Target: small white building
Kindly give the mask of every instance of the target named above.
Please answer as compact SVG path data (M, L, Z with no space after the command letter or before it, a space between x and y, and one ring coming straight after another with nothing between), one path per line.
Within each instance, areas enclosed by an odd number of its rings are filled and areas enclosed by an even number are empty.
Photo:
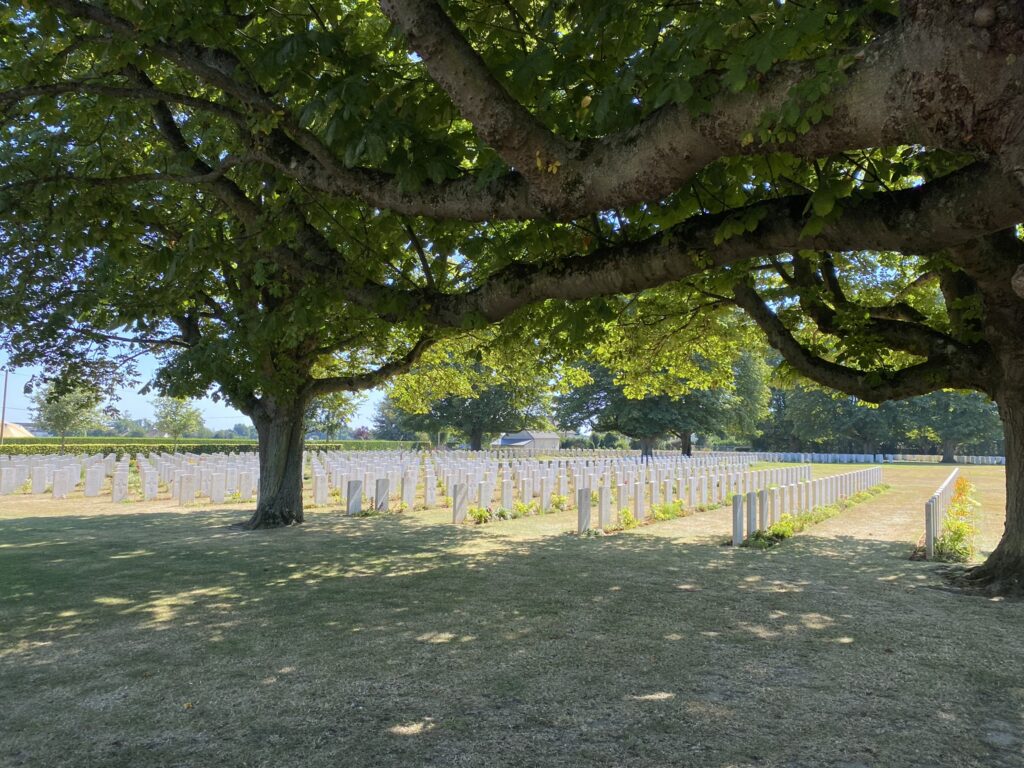
M527 430L505 434L491 443L491 448L495 449L508 448L522 449L533 452L548 451L557 451L560 447L560 436L556 433Z

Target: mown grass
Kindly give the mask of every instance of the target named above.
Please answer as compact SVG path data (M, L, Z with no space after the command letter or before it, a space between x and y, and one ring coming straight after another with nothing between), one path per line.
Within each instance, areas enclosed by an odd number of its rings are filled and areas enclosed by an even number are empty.
M906 561L908 542L817 537L814 529L765 554L716 546L705 533L728 530L730 509L709 511L595 540L562 535L576 515L571 511L482 526L445 525L446 510L358 519L330 510L311 512L306 526L245 534L227 527L250 512L242 509L18 517L8 508L0 525L0 684L3 695L0 766L503 766L958 766L1021 765L1024 703L1024 605L957 596L931 587L942 584L932 565ZM867 508L885 504L882 517L905 514L886 494L820 526L854 525ZM890 482L910 499L935 484L930 476L909 471Z
M884 484L880 484L828 505L824 505L796 514L783 514L778 521L764 529L755 531L742 542L741 546L759 549L766 549L786 540L816 524L829 520L855 505L869 500L885 492L890 487Z

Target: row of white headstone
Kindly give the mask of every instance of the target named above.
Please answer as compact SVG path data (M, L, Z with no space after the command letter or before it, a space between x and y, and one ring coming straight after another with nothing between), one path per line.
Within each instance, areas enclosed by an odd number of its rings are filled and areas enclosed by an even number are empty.
M597 493L599 527L606 528L614 524L613 512L629 511L638 522L642 522L660 505L671 505L677 502L691 509L721 505L731 494L757 490L775 483L799 481L810 477L811 468L807 465L763 470L734 470L720 471L707 467L694 474L682 475L670 474L659 480L657 471L645 476L620 475L610 468L600 475L582 475L573 483L574 494L562 493L568 506L576 506L579 514L585 516L588 529L590 524L590 507L593 493ZM452 522L463 523L474 500L472 494L473 486L465 482L452 484ZM518 501L537 504L537 511L546 512L550 506L549 486L541 478L541 496L534 498L529 481L524 481ZM499 509L511 510L515 502L512 478L501 481ZM478 484L477 505L480 499L491 500L486 479Z
M940 463L943 456L936 454L864 454L842 453L761 453L752 454L759 461L777 463L795 462L797 463L846 464L854 463L858 464L909 463ZM979 465L1005 465L1005 456L958 456L954 456L956 463Z
M733 495L732 544L737 547L759 530L765 530L779 521L784 514L795 515L831 505L882 483L882 470L879 466L866 469L810 480Z
M706 502L712 487L746 483L748 459L732 455L725 459L702 457L695 459L676 456L641 461L637 456L623 457L592 456L585 458L542 460L521 458L502 460L482 455L445 454L318 452L311 457L314 505L329 505L332 493L351 514L364 508L364 496L369 499L369 507L381 511L389 509L392 498L409 511L419 505L427 508L436 507L439 493L452 497L455 484L467 485L467 502L489 507L496 502L495 492L501 489L500 506L509 510L515 500L525 503L536 501L545 511L554 496L570 496L573 490L585 484L626 485L631 499L635 484L656 486L651 496L656 505L661 493L673 494L675 487L691 486L691 491ZM773 470L780 476L792 468Z
M43 494L51 488L55 499L65 498L81 484L84 470L86 483L85 495L97 495L93 490L98 481L101 486L106 477L112 475L117 460L115 455L73 455L42 454L26 456L4 456L0 464L0 495L12 494L28 486L28 491L33 494Z
M941 534L944 518L952 503L956 481L959 475L959 469L954 469L925 504L925 552L928 559L934 558L936 541Z
M701 454L690 458L676 454L645 458L606 450L547 459L501 458L492 453L383 451L363 452L307 452L315 505L329 505L334 498L351 514L363 510L368 499L370 509L388 510L394 502L406 509L437 506L439 497L452 496L455 485L466 486L467 503L509 509L516 500L546 510L556 496L565 497L565 506L572 506L576 491L584 487L604 487L626 497L617 499L624 509L635 503L638 486L651 506L678 497L695 506L720 503L725 494L745 493L753 487L799 481L791 472L810 472L798 467L763 470L753 480L748 466L760 456L748 453ZM204 497L217 504L230 500L250 501L258 491L259 467L257 454L161 454L135 455L141 499L154 500L163 485L178 504L189 505ZM19 488L31 477L33 492L41 493L51 486L55 498L64 498L77 488L84 474L86 496L100 496L107 477L111 477L110 498L116 502L129 500L129 459L110 455L16 457L0 462L0 487Z
M161 484L170 489L172 499L183 505L194 504L198 497L208 497L212 503L223 503L229 496L244 501L252 500L258 492L259 470L257 454L161 454L136 454L135 463L138 471L141 499L145 501L157 499ZM114 503L129 500L130 459L126 456L119 459L115 454L89 456L77 455L39 454L41 455L4 457L0 464L0 493L9 494L18 491L31 481L30 493L43 494L50 490L54 499L65 499L82 485L83 497L102 496L107 477L111 478L110 495Z

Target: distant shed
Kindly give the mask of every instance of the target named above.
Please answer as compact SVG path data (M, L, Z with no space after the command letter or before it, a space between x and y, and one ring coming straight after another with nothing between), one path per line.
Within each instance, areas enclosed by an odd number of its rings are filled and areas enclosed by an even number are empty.
M34 435L27 429L18 423L4 422L4 438L30 438Z
M517 448L532 451L557 451L560 447L560 437L557 433L527 430L518 432L506 434L491 443L491 448Z

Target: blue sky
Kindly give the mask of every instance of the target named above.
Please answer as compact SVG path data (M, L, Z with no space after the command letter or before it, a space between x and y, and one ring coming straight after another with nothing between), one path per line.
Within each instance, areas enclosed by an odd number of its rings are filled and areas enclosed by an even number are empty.
M122 390L118 393L119 398L113 405L123 412L128 412L132 418L153 418L152 400L156 395L150 394L145 396L138 394L138 390L155 370L156 362L153 358L147 357L139 359L140 381L135 387ZM7 396L7 422L12 423L24 423L30 421L31 396L24 394L24 388L36 370L31 368L11 369L9 376ZM208 398L194 401L202 413L207 427L213 430L229 429L236 423L250 423L247 417L222 401L215 402ZM371 426L376 404L383 398L383 393L375 390L370 393L352 421L351 427ZM6 357L0 354L0 368L6 361Z

